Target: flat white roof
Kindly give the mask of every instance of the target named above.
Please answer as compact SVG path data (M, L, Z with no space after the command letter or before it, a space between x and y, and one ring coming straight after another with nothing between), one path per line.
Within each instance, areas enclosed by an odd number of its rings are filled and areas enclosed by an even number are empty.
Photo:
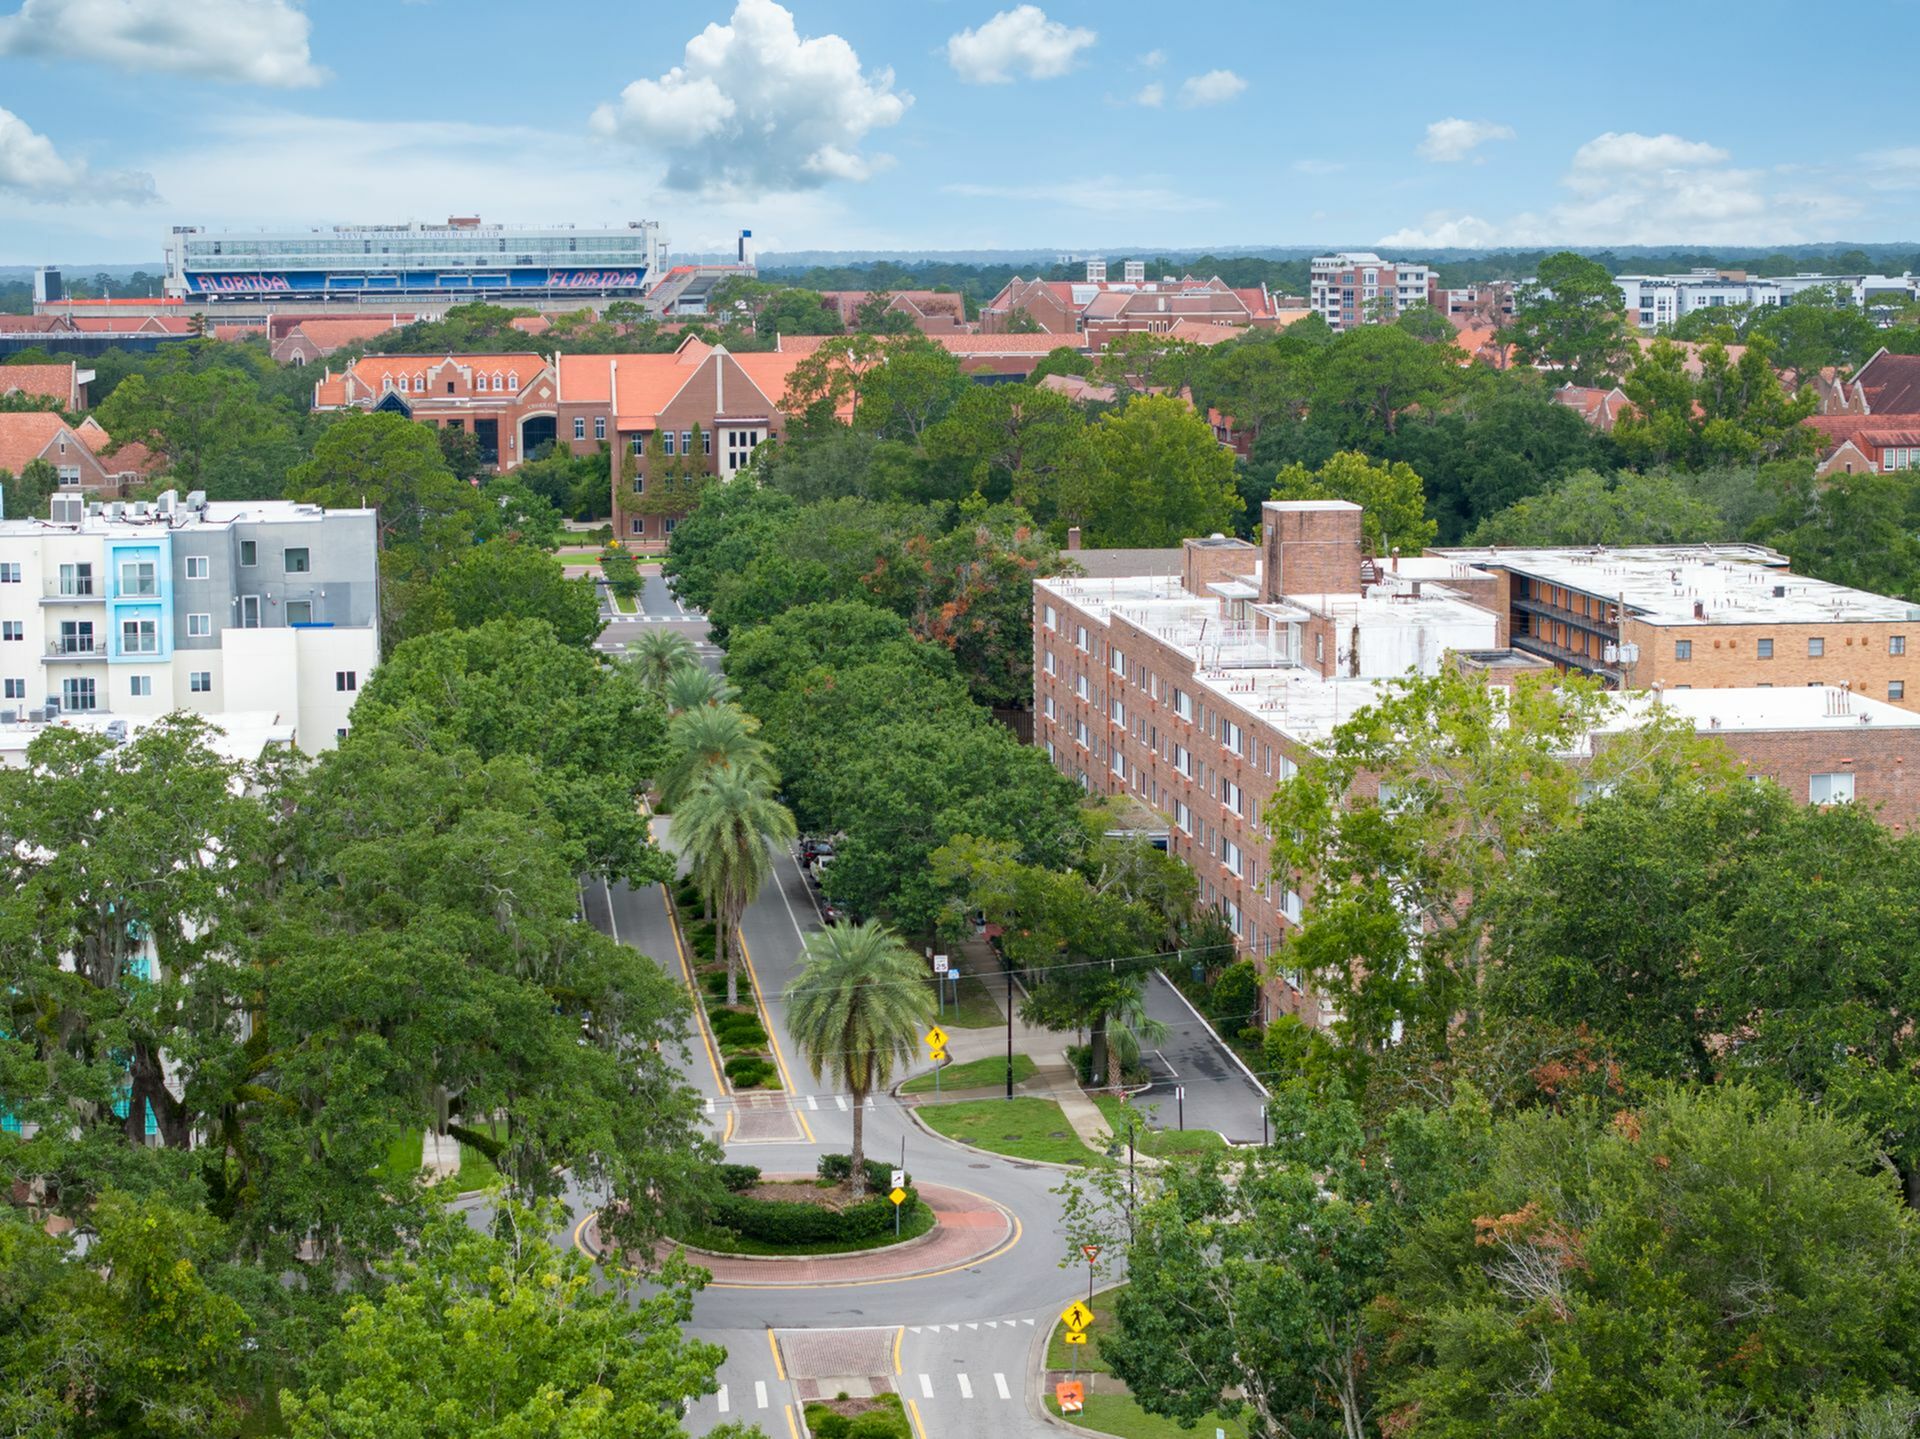
M1620 548L1451 548L1438 552L1444 557L1488 569L1504 569L1585 593L1619 601L1634 618L1658 625L1920 621L1920 608L1905 601L1791 573L1779 553L1755 544L1719 544Z
M78 524L56 522L46 518L23 518L0 521L0 538L79 534L125 538L149 534L162 529L179 535L229 527L236 522L317 523L330 517L374 515L374 509L325 509L320 506L284 500L209 502L204 511L192 511L179 504L168 514L161 514L150 501L144 515L134 515L131 502L121 502L121 517L113 520L106 509L90 503L85 518Z
M1657 709L1692 722L1697 730L1740 732L1859 730L1864 727L1920 729L1920 714L1837 686L1796 686L1775 688L1747 687L1626 692L1616 697L1612 715L1598 727L1599 732L1616 732L1645 722Z
M293 747L296 726L281 722L276 711L246 711L198 716L212 726L207 745L223 759L244 763L255 762L272 746ZM30 742L47 729L57 726L92 732L105 732L110 724L124 724L130 739L162 717L153 715L63 714L58 720L39 724L20 723L0 726L0 765L17 766Z

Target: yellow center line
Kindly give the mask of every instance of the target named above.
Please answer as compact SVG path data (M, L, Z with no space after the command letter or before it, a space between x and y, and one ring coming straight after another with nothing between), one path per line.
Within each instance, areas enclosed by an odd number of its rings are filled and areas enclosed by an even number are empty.
M598 1259L583 1241L583 1233L585 1228L595 1217L598 1211L589 1211L575 1226L572 1235L572 1240L574 1247L591 1258Z
M722 1080L722 1072L705 1017L701 992L696 982L680 938L678 921L672 900L666 885L661 883L660 892L667 915L677 957L695 1010L694 1023L709 1061L717 1091L724 1098L729 1090Z
M791 1439L800 1439L799 1429L794 1416L793 1408L791 1404L784 1406Z
M778 1379L784 1382L787 1378L774 1330L770 1326L766 1331L768 1336L769 1344L775 1366Z
M910 1397L906 1397L906 1406L912 1417L919 1439L927 1439L926 1430L915 1400Z
M905 1330L905 1326L901 1326L897 1331L893 1349L894 1370L897 1377L902 1373L901 1352Z
M756 1003L789 1101L790 1111L798 1121L810 1145L817 1141L804 1114L798 1107L799 1096L777 1037L776 1029L767 1006L765 994L752 960L743 932L736 927L736 934L742 958L746 965Z

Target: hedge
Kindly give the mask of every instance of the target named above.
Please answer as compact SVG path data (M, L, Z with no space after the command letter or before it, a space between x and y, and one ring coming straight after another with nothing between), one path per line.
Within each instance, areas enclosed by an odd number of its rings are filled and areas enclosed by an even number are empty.
M809 1404L804 1410L808 1431L817 1439L911 1439L911 1432L899 1397L896 1393L875 1396L876 1407L851 1417L841 1414L821 1403Z
M779 1088L776 1067L769 1061L758 1056L746 1054L736 1054L727 1060L722 1068L730 1083L738 1090L758 1087Z
M746 1164L722 1163L715 1166L715 1173L722 1187L729 1192L737 1193L750 1187L760 1179L762 1172L759 1167Z
M869 1197L838 1211L818 1203L756 1199L730 1192L714 1204L713 1221L740 1236L770 1244L796 1245L835 1242L855 1243L883 1236L894 1227L894 1206L887 1194L891 1173L889 1166L868 1160ZM819 1160L819 1175L824 1179L843 1179L852 1171L848 1155L828 1155ZM904 1207L917 1203L917 1191L909 1183Z

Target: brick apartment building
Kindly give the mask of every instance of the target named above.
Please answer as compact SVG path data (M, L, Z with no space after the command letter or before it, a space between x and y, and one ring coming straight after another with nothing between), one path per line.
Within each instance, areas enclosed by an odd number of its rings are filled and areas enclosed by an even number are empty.
M1288 307L1265 287L1230 288L1221 278L1165 277L1156 281L1146 279L1144 261L1127 261L1122 280L1109 280L1105 261L1089 261L1085 281L1051 281L1016 277L979 311L982 334L1006 333L1020 315L1050 336L1081 337L1095 347L1120 334L1138 331L1167 333L1180 323L1246 328L1252 326L1279 327L1305 313Z
M1270 864L1260 816L1275 786L1394 678L1460 663L1498 683L1558 659L1509 645L1516 618L1532 626L1535 611L1514 601L1513 572L1471 553L1376 561L1363 550L1360 507L1331 501L1266 504L1261 545L1219 537L1186 540L1177 575L1051 577L1035 581L1035 738L1060 768L1095 793L1131 796L1162 818L1169 849L1195 869L1201 900L1224 912L1244 954L1271 957L1302 914L1302 896ZM1809 803L1855 800L1877 806L1889 822L1902 827L1920 814L1920 713L1843 686L1844 666L1767 691L1766 666L1747 635L1744 668L1725 647L1710 661L1713 622L1697 622L1700 660L1676 659L1692 682L1664 680L1657 701L1723 741L1756 774L1766 774ZM1263 986L1265 1016L1291 1011L1320 1023L1328 1013L1297 976L1278 972ZM1828 629L1840 654L1863 660L1869 633L1883 643L1892 633L1863 618L1857 631ZM1632 723L1655 696L1626 694L1606 730ZM1798 624L1806 596L1781 596L1783 623ZM1788 585L1805 583L1768 565L1765 573ZM1810 635L1781 628L1775 644Z
M1373 252L1343 252L1334 255L1317 257L1311 260L1309 307L1337 332L1367 323L1391 323L1408 309L1429 304L1433 275L1429 266L1384 260Z

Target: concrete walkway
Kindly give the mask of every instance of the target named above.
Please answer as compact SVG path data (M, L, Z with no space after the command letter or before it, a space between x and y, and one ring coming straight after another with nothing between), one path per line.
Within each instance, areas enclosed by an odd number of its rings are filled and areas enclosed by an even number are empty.
M425 1133L423 1143L422 1170L429 1184L456 1174L459 1168L460 1156L459 1140L429 1128Z

